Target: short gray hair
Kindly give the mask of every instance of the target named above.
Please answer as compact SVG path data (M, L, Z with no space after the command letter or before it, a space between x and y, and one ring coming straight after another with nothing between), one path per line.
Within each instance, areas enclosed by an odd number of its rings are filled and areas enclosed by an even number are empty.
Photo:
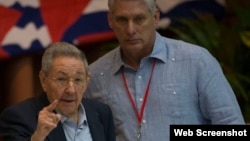
M143 0L149 9L150 12L153 16L157 8L156 4L156 0ZM108 6L110 11L112 12L114 8L114 5L116 1L137 1L135 0L108 0Z
M86 71L86 75L88 75L89 72L88 67L88 62L86 57L84 53L85 52L83 52L75 46L69 43L63 42L58 42L51 44L45 51L42 57L41 71L43 71L47 76L52 66L52 63L55 58L61 56L65 56L72 57L76 58L81 59L85 66Z

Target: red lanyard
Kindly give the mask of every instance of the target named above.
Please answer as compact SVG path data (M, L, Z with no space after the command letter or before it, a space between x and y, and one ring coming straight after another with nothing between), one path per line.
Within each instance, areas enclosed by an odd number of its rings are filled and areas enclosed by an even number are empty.
M125 76L124 71L123 67L122 69L122 77L124 84L126 88L127 94L133 107L135 113L137 117L139 124L139 128L140 128L144 112L145 107L149 93L149 90L152 77L156 62L156 60L154 60L154 63L153 63L151 72L149 80L147 86L144 96L141 110L139 111L141 112L138 112L137 107L134 100L133 99L128 87Z

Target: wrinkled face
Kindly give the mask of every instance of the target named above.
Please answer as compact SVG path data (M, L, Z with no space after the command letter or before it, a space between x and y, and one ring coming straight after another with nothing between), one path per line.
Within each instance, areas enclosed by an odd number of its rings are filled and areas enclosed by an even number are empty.
M77 113L78 107L82 99L84 91L85 91L89 80L89 77L86 76L85 68L83 62L79 59L71 57L67 57L63 56L65 57L58 57L54 59L51 69L47 77L42 71L39 75L42 86L47 95L50 102L52 102L57 99L59 100L56 110L60 112L62 114L68 117L72 117L76 115L77 115Z
M123 50L130 51L130 53L139 51L138 52L146 50L151 49L153 45L155 37L155 30L159 20L159 11L157 10L154 15L151 14L147 6L141 0L137 0L135 1L118 1L115 3L114 10L109 12L108 17L110 27L114 32L117 38L118 39Z

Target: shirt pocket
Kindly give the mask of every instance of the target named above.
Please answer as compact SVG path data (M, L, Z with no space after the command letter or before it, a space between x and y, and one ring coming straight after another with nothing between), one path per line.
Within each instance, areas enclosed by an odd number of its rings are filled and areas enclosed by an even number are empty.
M162 111L163 114L168 117L173 118L173 120L176 120L181 119L188 115L189 111L190 113L192 108L192 103L190 106L190 99L188 90L185 88L187 87L186 84L180 83L178 84L164 84L160 85L159 90L158 88L159 101L162 106L160 107L165 107Z

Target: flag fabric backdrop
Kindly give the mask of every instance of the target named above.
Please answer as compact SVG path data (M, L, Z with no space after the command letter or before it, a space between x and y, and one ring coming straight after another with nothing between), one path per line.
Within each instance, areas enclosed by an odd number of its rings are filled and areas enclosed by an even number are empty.
M0 0L0 60L16 56L38 52L43 50L53 42L64 41L78 45L82 45L89 43L114 39L114 35L108 25L107 18L107 0ZM156 0L161 13L161 19L159 24L159 28L167 28L170 24L174 24L179 17L187 17L196 18L194 11L205 12L209 12L218 17L223 16L224 12L223 4L223 0Z

